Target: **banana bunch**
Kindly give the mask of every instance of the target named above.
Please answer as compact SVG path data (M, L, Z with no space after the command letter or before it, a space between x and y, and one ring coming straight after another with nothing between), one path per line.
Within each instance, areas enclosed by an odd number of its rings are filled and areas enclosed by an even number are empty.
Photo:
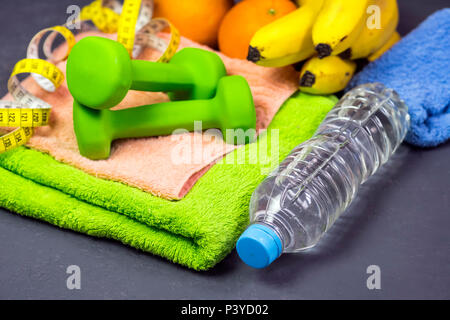
M258 31L251 40L247 59L259 65L270 67L280 67L300 62L309 59L303 66L300 75L300 87L302 91L317 94L335 93L345 88L355 72L357 66L352 60L366 58L372 61L379 57L399 40L400 36L396 31L399 18L397 0L297 0L299 9L265 26Z

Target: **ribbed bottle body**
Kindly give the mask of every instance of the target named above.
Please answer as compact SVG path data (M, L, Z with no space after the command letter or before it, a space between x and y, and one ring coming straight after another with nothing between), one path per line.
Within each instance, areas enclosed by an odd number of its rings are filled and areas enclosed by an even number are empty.
M283 244L283 252L296 252L314 246L339 216L350 204L360 186L385 163L403 141L409 126L409 116L405 105L394 91L379 84L368 84L356 88L346 94L327 116L311 139L296 147L286 159L264 181L254 192L250 206L250 221L268 226L278 234Z

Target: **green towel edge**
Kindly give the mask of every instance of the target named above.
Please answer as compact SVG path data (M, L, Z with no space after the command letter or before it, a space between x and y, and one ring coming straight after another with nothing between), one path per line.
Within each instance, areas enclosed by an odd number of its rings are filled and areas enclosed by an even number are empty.
M162 257L198 271L210 269L225 257L234 247L236 241L248 223L248 205L253 190L266 176L297 144L310 138L325 116L338 100L333 96L315 96L297 92L284 104L271 123L266 134L261 134L257 142L240 148L229 154L219 163L213 166L194 186L184 199L177 201L165 200L124 184L97 178L71 166L57 161L48 155L28 148L22 147L0 155L0 206L25 216L32 217L60 227L93 236L117 240L127 245ZM272 139L279 134L279 153L271 153ZM269 150L264 162L255 150L263 147ZM232 164L232 159L245 159L244 164Z

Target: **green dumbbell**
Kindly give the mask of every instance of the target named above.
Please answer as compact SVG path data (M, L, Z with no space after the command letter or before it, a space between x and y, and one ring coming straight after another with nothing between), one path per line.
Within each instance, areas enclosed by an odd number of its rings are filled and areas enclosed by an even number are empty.
M110 110L97 110L84 106L75 100L73 112L74 128L80 152L84 156L93 160L106 159L110 154L111 142L116 139L156 136L172 134L177 129L185 129L189 131L194 131L194 121L202 121L202 129L216 128L221 130L226 142L234 144L251 142L255 137L249 129L255 129L256 123L256 114L251 92L246 80L240 76L229 76L221 79L218 84L216 97L208 100L174 101L114 111Z
M131 60L127 51L123 45L115 41L99 37L86 37L78 42L73 48L67 62L67 78L68 88L75 100L84 105L96 109L108 109L114 107L122 101L129 90L149 91L158 92L170 92L171 100L209 99L215 95L218 81L226 75L226 69L220 57L216 53L194 48L186 48L176 53L168 64L141 60Z

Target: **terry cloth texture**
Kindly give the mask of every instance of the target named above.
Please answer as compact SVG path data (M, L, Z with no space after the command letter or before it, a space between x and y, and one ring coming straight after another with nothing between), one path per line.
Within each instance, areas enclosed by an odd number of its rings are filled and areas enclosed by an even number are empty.
M411 119L411 127L405 140L414 145L425 147L436 146L450 139L450 9L443 9L430 16L418 27L377 60L370 64L352 79L348 90L360 84L372 82L380 82L397 91L408 106Z
M72 110L73 100L65 83L54 93L44 92L31 77L23 83L30 91L53 106L50 117L50 125L38 129L28 144L31 148L48 153L58 160L76 167L94 176L125 183L164 198L179 199L185 196L198 179L207 171L214 162L236 148L234 145L225 144L222 139L201 132L159 137L120 140L113 142L110 159L102 161L93 161L83 157L79 153L75 135L73 129ZM258 129L265 129L282 104L297 90L297 73L290 67L280 69L259 67L247 61L229 58L219 53L226 66L228 73L242 75L247 79L252 90L256 108ZM130 91L118 108L132 107L160 102L168 100L167 95L160 93ZM142 60L156 60L155 51L147 49L138 57ZM210 49L183 38L180 47L198 47L206 50ZM178 153L190 155L190 159L181 158L178 162ZM65 72L65 63L61 63L57 66ZM86 33L81 36L94 35L106 35L95 33ZM167 38L167 34L160 35ZM114 34L108 37L115 38Z
M198 270L207 270L223 259L234 247L237 239L248 223L248 207L252 192L264 178L295 146L311 137L327 113L338 100L333 96L325 97L298 93L287 101L272 122L266 133L262 133L256 142L235 150L214 166L200 179L186 197L178 201L171 201L157 197L136 188L120 183L97 178L69 165L57 161L48 155L28 148L22 147L0 155L0 206L23 215L46 221L54 225L93 236L114 239L128 245L163 257L176 263Z

